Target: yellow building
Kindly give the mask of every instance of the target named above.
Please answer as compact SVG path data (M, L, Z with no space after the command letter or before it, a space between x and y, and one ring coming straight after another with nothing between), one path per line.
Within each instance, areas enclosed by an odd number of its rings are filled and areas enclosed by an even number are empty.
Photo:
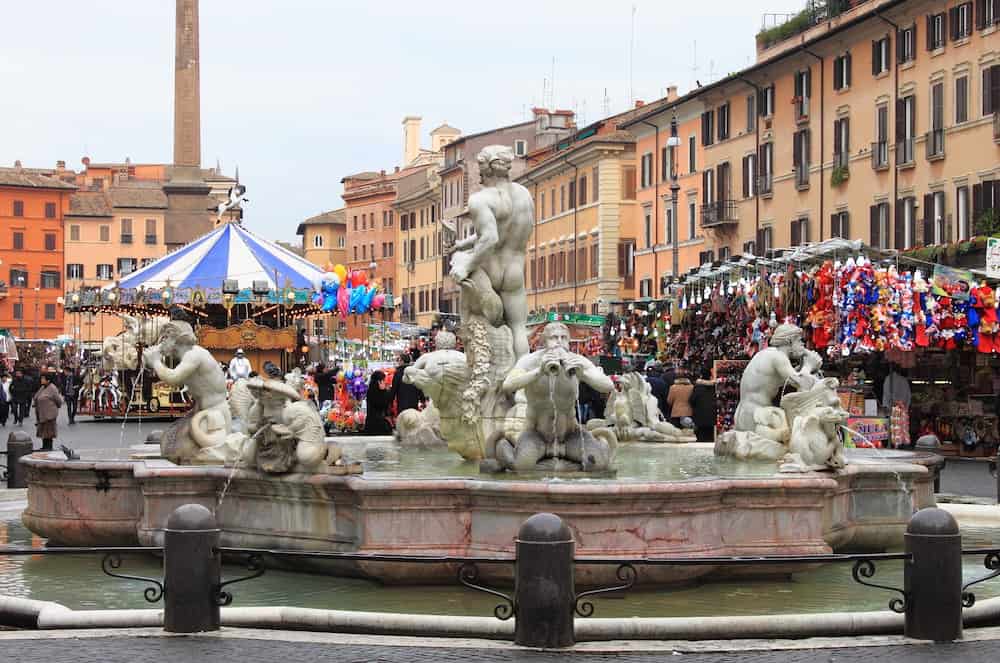
M296 234L302 237L302 248L303 256L312 263L324 268L329 264L344 264L346 260L346 211L342 208L325 212L307 219L298 225Z
M395 254L397 262L396 270L400 301L401 321L413 323L421 327L430 327L439 311L449 314L448 305L440 299L446 270L442 254L440 217L441 211L441 179L433 165L426 169L418 171L400 179L397 185L397 196L394 206L399 221Z

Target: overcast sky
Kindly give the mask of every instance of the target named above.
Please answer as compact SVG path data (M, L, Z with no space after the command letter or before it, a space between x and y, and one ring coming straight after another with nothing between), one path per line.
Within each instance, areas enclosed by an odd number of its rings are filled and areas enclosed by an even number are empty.
M299 220L342 205L340 177L355 171L389 169L401 163L403 115L422 115L425 147L429 130L445 121L468 134L523 120L531 107L553 99L555 107L576 109L581 125L604 116L605 98L612 113L624 110L629 101L632 7L635 11L632 98L657 99L671 83L686 92L698 78L704 84L750 63L763 14L796 11L804 0L718 0L704 3L669 0L603 1L524 0L478 1L201 0L202 156L205 167L220 161L226 175L239 165L241 179L248 187L245 224L272 239L292 239ZM4 28L0 48L0 165L52 167L59 158L77 170L84 154L96 162L119 161L166 163L172 159L174 0L57 0L25 2L1 0ZM541 96L554 67L554 91Z

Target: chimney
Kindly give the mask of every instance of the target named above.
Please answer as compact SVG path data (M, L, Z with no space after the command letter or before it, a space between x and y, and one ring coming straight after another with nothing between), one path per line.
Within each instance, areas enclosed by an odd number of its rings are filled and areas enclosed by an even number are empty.
M666 101L675 101L678 97L678 89L676 85L672 85L667 87L666 94Z
M57 160L56 164L56 168L57 172L61 172L65 170L65 161L63 160Z
M394 171L395 173L399 173L400 171L400 166L395 166Z
M22 162L19 160L15 160L15 161L14 165L15 169L21 170L22 168Z
M646 103L642 100L637 100L639 99L635 100L635 106L633 106L637 109L643 107Z
M422 117L418 116L405 116L402 121L403 127L403 166L405 167L413 161L419 155L420 147L420 130Z

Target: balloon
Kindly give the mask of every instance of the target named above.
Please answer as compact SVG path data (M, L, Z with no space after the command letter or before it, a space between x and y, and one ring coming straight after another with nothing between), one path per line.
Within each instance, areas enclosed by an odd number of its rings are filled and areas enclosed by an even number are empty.
M362 304L365 293L363 287L355 287L350 290L349 310L354 313L361 313Z
M337 307L342 316L346 316L349 311L349 306L350 288L344 287L339 289L337 296Z
M378 310L382 309L385 303L385 296L383 293L379 293L374 296L372 304L372 308Z
M365 294L364 301L364 307L366 311L372 308L373 301L376 294L376 286L369 286Z
M353 370L349 369L345 372L344 377L348 380L349 380L353 379L354 375Z
M334 265L333 271L339 278L341 283L345 283L345 280L347 276L347 271L345 267L341 264Z
M363 270L357 270L356 275L357 273L358 280L355 285L368 285L368 273Z
M323 280L329 282L333 283L335 286L339 286L341 282L341 277L336 273L332 271L327 271L323 276Z

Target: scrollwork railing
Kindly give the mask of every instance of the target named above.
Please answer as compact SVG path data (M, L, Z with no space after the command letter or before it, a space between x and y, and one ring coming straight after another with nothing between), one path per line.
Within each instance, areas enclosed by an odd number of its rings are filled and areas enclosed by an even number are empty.
M905 613L907 596L905 592L898 588L871 582L868 582L862 578L870 578L874 577L876 570L875 564L869 559L858 559L854 564L852 570L852 576L855 581L865 586L876 588L899 593L903 598L894 598L889 601L889 608L896 613Z
M143 592L146 602L155 603L162 599L165 594L165 589L163 583L159 580L153 578L117 573L113 570L120 568L122 564L122 559L120 554L115 552L105 554L103 558L101 564L102 571L108 576L121 579L134 580L142 582L150 583L155 586L145 588Z
M229 585L254 579L263 575L266 571L261 556L256 554L250 554L246 560L246 568L251 574L236 578L220 583L217 589L216 602L221 606L228 606L232 604L233 600L232 592L224 591L223 588Z
M508 620L517 613L516 605L512 597L495 589L482 585L478 583L479 574L478 567L473 563L463 563L460 568L457 576L458 580L462 585L472 589L502 598L505 602L496 606L493 611L495 616L501 620Z
M971 607L976 603L976 598L974 593L967 591L969 587L992 579L1000 576L1000 551L990 551L985 554L983 565L992 572L991 573L966 583L962 586L962 603L964 607Z
M581 617L591 617L594 613L594 606L592 602L588 600L581 600L585 597L605 594L627 590L633 587L637 579L637 571L633 565L627 563L619 565L616 571L616 576L623 584L615 586L590 590L577 594L574 601L574 612Z

